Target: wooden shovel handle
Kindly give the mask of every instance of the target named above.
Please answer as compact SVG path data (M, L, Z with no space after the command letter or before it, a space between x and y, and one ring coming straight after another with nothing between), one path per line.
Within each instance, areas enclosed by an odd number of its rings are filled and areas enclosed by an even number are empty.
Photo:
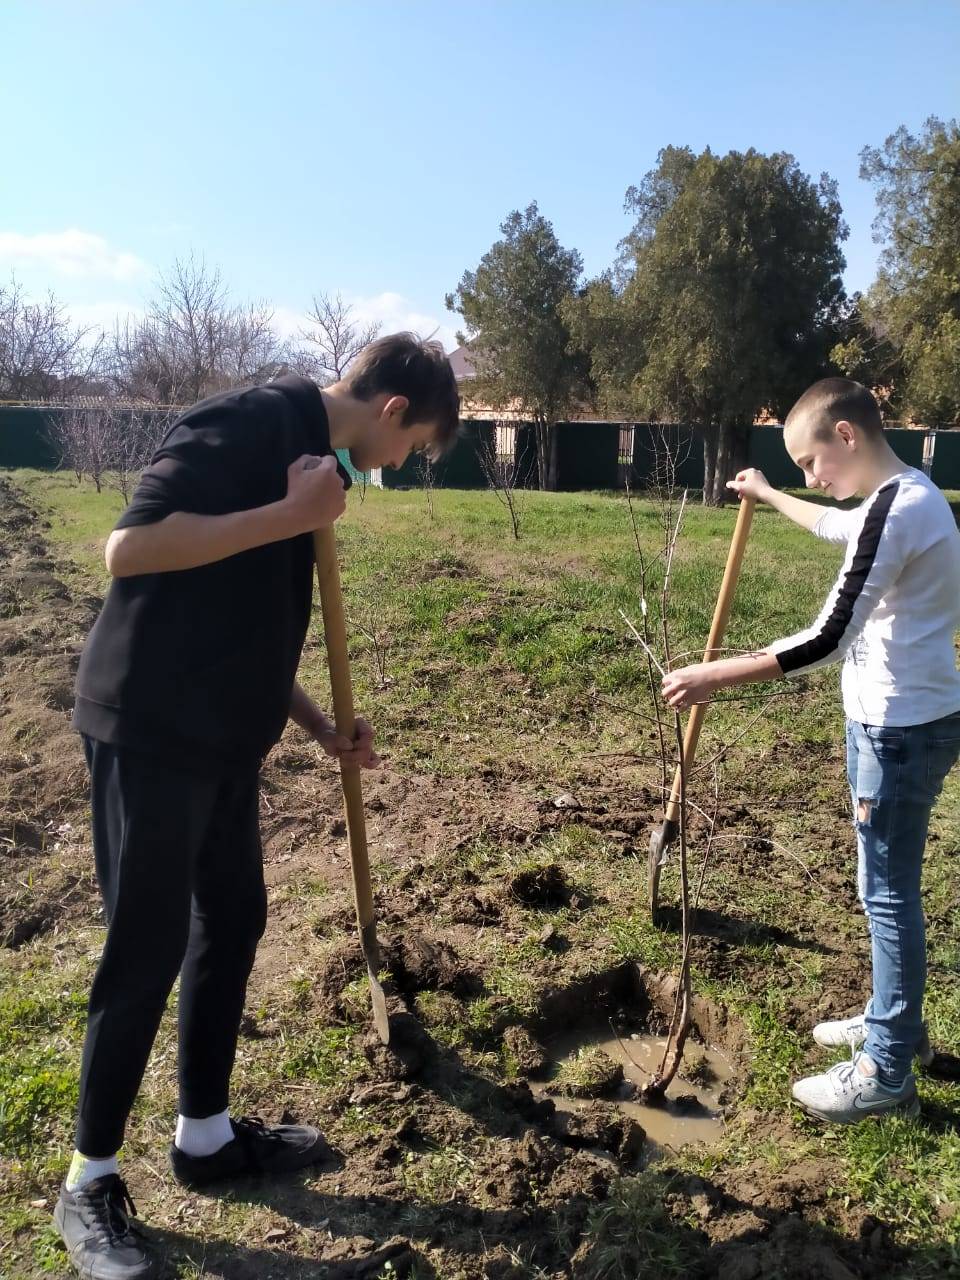
M313 532L314 548L332 690L335 723L338 734L353 741L356 725L335 534L331 526ZM346 764L341 759L340 768L352 868L357 919L361 930L366 930L375 922L368 854L360 767Z
M742 499L710 630L703 661L708 662L715 660L726 630L753 518L756 502L751 496ZM697 703L691 710L684 733L683 752L684 766L688 772L694 760L702 726L709 703ZM681 771L679 765L675 774L670 797L665 813L665 822L675 823L679 817Z

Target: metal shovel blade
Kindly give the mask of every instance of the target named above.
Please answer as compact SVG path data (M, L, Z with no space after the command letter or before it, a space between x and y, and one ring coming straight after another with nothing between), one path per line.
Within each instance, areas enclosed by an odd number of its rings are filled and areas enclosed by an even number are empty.
M386 1046L390 1041L390 1031L389 1018L384 991L378 976L380 965L380 954L375 923L371 923L359 930L361 945L367 968L371 997L374 1025L381 1040Z
M678 830L678 824L668 819L651 830L648 860L648 897L651 919L656 922L659 903L659 888L662 868L666 861L670 846L676 837Z

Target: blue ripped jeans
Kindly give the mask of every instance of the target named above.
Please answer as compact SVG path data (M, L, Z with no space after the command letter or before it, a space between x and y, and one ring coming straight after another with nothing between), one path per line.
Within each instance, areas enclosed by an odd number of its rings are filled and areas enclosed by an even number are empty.
M910 1069L922 1032L922 1006L926 976L925 926L921 898L921 867L930 814L947 775L960 754L960 712L923 725L899 727L847 723L847 764L858 847L858 893L868 919L872 945L873 991L866 1012L867 1037L864 1050L877 1065L882 1083L898 1087Z

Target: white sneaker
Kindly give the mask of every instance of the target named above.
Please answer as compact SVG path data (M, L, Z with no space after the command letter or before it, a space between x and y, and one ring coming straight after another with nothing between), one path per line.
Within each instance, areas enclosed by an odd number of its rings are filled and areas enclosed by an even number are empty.
M819 1045L829 1048L838 1048L848 1046L853 1049L859 1049L866 1040L865 1014L861 1013L848 1018L819 1023L813 1029L813 1038Z
M896 1090L887 1088L878 1079L876 1065L868 1055L859 1052L850 1060L836 1065L823 1074L805 1078L795 1082L792 1088L793 1097L806 1111L824 1121L841 1124L858 1123L869 1116L895 1113L910 1116L918 1116L920 1108L913 1075L908 1073L902 1086Z
M864 1013L845 1019L829 1021L818 1024L813 1028L813 1036L816 1042L825 1048L837 1048L849 1046L852 1052L862 1048L866 1040L867 1033ZM915 1052L923 1066L929 1066L935 1057L929 1040L926 1024L923 1024L921 1042Z

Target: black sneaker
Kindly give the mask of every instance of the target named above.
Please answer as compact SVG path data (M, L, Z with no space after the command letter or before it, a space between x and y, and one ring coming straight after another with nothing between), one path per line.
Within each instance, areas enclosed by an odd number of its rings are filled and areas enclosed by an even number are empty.
M276 1174L294 1171L332 1158L333 1154L330 1147L317 1129L306 1125L289 1125L267 1126L258 1118L243 1118L230 1121L235 1138L210 1156L202 1157L189 1156L172 1143L169 1155L174 1176L183 1186L194 1187L241 1175Z
M70 1261L84 1280L147 1280L158 1275L157 1260L150 1256L143 1234L130 1220L130 1215L136 1216L136 1210L125 1184L117 1174L109 1174L72 1191L62 1188L54 1212L54 1221L68 1250Z

